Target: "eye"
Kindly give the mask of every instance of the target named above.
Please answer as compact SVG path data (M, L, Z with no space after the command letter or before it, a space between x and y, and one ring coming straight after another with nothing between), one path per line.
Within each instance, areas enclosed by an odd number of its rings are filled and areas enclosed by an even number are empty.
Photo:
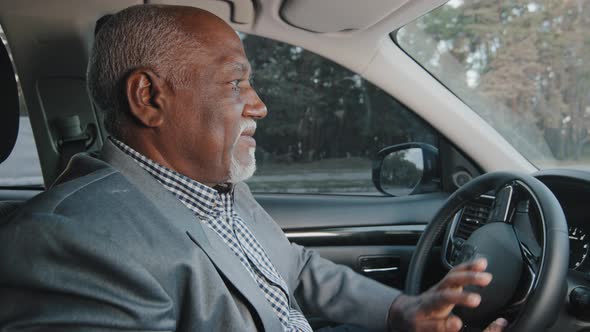
M241 79L237 79L229 82L231 85L233 90L235 91L239 91L240 89L240 84L243 80Z
M240 91L242 87L252 86L252 80L253 80L252 76L251 76L247 78L243 78L230 81L229 84L231 84L232 88L235 92L239 92Z

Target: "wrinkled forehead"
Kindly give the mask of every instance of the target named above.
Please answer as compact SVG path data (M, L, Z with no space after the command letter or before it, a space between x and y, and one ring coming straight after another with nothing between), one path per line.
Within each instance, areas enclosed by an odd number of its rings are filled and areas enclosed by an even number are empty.
M229 76L234 77L238 77L249 76L251 72L251 67L248 61L245 56L222 56L215 58L215 66L221 75Z

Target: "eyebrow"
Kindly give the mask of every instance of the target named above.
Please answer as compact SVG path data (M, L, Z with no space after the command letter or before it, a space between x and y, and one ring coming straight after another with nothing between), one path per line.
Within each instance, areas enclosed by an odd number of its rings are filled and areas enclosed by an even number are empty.
M245 63L240 61L229 61L222 65L222 68L223 72L244 74L249 72L251 68L249 63Z

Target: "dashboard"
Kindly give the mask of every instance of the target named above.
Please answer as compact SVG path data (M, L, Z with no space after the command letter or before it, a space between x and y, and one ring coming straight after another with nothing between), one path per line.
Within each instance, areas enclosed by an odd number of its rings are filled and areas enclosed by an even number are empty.
M570 242L569 266L571 270L580 272L590 276L590 259L589 255L590 245L590 172L567 170L551 170L537 173L535 176L545 184L554 194L560 203L564 212L568 225L568 230Z
M542 247L545 240L544 223L538 207L534 202L535 200L527 189L514 183L510 183L498 190L481 196L466 203L449 224L443 243L442 258L447 267L452 267L463 261L462 255L472 247L472 243L467 241L474 232L485 225L498 222L511 224L520 245L523 261L527 261L529 269L524 269L515 292L509 303L520 305L525 302L533 290L537 278L535 264L539 263L543 253ZM556 197L564 213L567 224L570 250L568 255L562 259L569 261L569 270L567 276L567 298L564 302L563 310L556 312L556 321L547 331L590 331L590 171L558 169L540 171L532 175L547 186ZM515 319L518 309L507 312L508 317ZM484 233L479 232L478 236Z
M554 194L558 200L564 212L568 226L568 234L570 242L569 263L570 270L585 274L590 280L590 172L571 170L546 170L533 175L545 184ZM462 242L466 241L473 232L492 220L497 220L498 216L491 215L498 212L496 206L500 198L489 195L483 195L476 200L471 201L458 213L447 231L446 242L443 252L443 259L449 267L455 265L453 253L461 247ZM520 233L531 251L537 255L541 255L542 232L542 224L538 210L532 207L529 194L510 192L511 206L507 206L505 219L514 224L515 230ZM527 239L530 234L534 236Z

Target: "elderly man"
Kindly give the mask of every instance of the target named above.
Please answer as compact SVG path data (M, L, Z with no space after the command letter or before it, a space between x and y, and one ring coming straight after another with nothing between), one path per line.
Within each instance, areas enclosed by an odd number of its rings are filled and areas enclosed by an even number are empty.
M133 6L108 18L97 34L88 69L88 87L95 104L104 111L106 126L111 135L100 156L76 155L52 188L29 203L0 231L0 247L3 257L0 264L0 326L5 331L312 331L303 313L318 315L335 322L378 330L437 331L460 331L462 321L449 313L455 305L474 307L481 302L479 295L462 291L464 285L486 286L493 277L485 271L485 259L454 268L439 284L418 297L407 296L328 261L298 245L290 244L279 228L253 198L243 181L254 173L255 123L266 116L268 110L248 82L251 70L238 36L225 22L206 11L185 7ZM499 319L486 331L501 331L507 322Z

